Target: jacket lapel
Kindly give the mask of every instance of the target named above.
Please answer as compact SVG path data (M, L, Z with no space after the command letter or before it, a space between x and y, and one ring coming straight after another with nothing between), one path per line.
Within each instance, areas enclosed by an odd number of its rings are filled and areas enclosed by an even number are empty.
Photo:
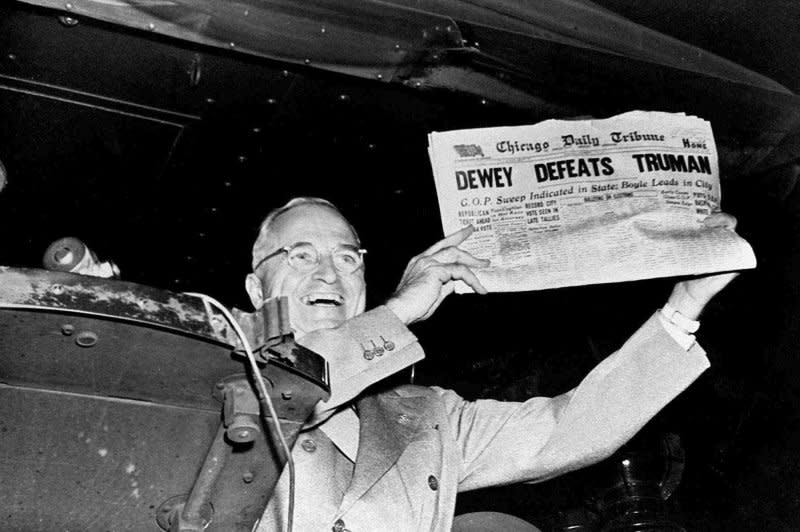
M424 396L404 397L392 392L384 394L366 396L357 402L360 421L359 447L352 482L343 499L340 513L345 512L393 466L417 433L428 402Z

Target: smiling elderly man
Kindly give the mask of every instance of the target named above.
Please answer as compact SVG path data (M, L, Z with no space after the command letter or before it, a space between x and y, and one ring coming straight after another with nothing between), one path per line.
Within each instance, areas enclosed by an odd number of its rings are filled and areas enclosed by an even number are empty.
M455 280L462 280L479 293L486 293L473 270L489 265L457 247L472 234L471 226L448 236L411 260L394 295L378 308L365 312L364 252L354 229L333 205L318 198L297 198L271 213L262 224L253 249L253 272L247 277L246 288L256 309L269 297L288 296L291 323L299 342L326 357L331 367L332 396L300 435L293 450L296 470L296 504L293 518L295 531L451 531L457 491L525 481L541 481L596 462L610 455L709 366L703 350L694 340L696 320L706 303L732 279L735 274L712 275L677 283L666 305L641 326L626 343L592 370L576 388L554 398L535 397L523 403L464 400L454 392L434 387L402 386L378 394L362 393L369 385L423 358L423 351L406 325L428 318L452 291ZM288 476L285 470L257 530L285 530L288 516ZM735 220L726 214L710 216L705 223L735 229Z

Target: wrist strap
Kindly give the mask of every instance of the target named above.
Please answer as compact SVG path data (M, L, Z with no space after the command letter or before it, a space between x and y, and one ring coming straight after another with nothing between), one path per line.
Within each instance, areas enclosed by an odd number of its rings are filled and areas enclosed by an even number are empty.
M700 322L695 320L689 319L668 303L665 303L660 312L669 322L689 334L693 334L700 328Z

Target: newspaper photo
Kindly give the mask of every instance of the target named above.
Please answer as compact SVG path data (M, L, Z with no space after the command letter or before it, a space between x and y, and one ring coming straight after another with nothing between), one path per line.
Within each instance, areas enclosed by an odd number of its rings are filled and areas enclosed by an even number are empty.
M729 229L705 227L702 220L720 208L720 183L716 148L710 122L680 113L634 111L603 120L550 120L531 126L498 127L430 133L429 150L445 235L471 224L477 230L460 247L478 257L491 259L491 267L475 272L489 292L523 291L755 268L756 259L748 243ZM472 292L464 283L458 283L457 293Z

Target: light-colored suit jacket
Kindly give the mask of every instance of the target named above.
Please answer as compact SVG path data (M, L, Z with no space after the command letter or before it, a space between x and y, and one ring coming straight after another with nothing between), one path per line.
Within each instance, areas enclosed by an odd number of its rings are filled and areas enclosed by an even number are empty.
M528 481L540 481L598 462L614 452L709 366L703 350L696 344L686 351L666 332L657 316L653 316L617 351L594 368L575 389L554 398L537 397L521 403L488 400L466 401L452 391L434 387L402 386L388 392L359 398L356 402L360 424L355 465L343 455L326 434L324 425L301 434L293 452L296 468L296 503L293 528L297 532L332 531L450 531L457 491ZM361 373L369 370L378 375L376 357L364 357L364 349L393 341L395 347L381 356L414 359L419 357L417 341L385 307L351 321L346 327L304 338L303 343L325 356L329 348L347 349L349 358L364 361L344 373L366 382ZM288 479L285 470L258 529L262 531L285 530L287 509ZM386 366L403 365L395 360Z

